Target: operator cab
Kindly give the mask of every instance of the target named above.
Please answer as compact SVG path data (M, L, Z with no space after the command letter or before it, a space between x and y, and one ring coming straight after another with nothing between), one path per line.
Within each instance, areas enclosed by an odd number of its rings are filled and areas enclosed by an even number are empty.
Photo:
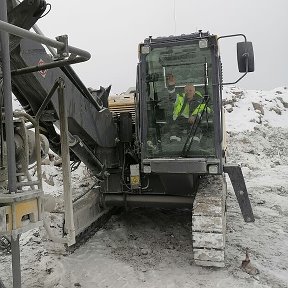
M218 67L213 67L212 62L216 63L217 54L216 37L212 37L207 34L203 38L197 33L189 37L185 36L151 39L147 39L140 47L140 62L138 68L139 109L140 118L139 135L144 148L143 158L168 158L187 157L191 158L208 157L217 157L216 147L221 144L215 142L215 122L219 123L220 112L214 111L219 109L218 101L219 97L218 85L213 88L213 76L215 80L218 74ZM189 97L189 89L193 91Z

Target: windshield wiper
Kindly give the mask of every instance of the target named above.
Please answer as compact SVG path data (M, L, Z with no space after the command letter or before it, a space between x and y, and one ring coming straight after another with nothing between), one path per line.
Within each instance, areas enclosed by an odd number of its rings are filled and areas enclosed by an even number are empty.
M208 84L208 67L206 58L205 57L204 70L204 83L205 95L204 95L200 108L204 103L204 106L200 113L197 113L196 116L195 120L191 127L184 145L182 151L181 156L183 157L187 157L187 155L190 150L193 143L194 137L196 136L197 130L202 120L202 118L205 112L206 112L206 116L207 126L208 124L208 104L209 100L207 82Z
M182 151L181 156L183 157L187 157L187 155L190 150L193 143L194 137L195 137L199 126L202 120L204 114L205 112L207 116L208 110L209 95L204 95L203 99L200 105L202 106L204 103L203 111L202 109L201 113L197 113L196 116L195 120L190 129L184 145ZM208 123L208 116L207 118L207 125Z

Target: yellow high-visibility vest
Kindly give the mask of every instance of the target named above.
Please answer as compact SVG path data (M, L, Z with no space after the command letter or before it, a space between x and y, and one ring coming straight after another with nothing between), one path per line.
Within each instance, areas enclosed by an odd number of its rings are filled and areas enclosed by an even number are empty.
M174 104L173 117L174 122L180 115L181 110L183 110L181 114L184 117L188 119L190 115L189 114L189 103L187 102L184 109L182 109L182 107L184 104L185 95L179 94L177 94L176 100ZM195 116L200 113L205 109L205 104L203 103L197 106L191 114L193 116ZM202 98L203 97L201 93L197 91L194 93ZM211 110L208 106L207 109L207 110L209 114Z

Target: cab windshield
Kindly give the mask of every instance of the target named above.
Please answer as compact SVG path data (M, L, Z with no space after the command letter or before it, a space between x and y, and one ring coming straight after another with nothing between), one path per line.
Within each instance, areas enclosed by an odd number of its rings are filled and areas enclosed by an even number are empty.
M165 157L202 157L215 156L213 113L211 65L211 51L206 47L202 48L198 40L193 43L188 45L179 45L167 48L153 48L146 57L147 125L147 136L145 146L146 158Z

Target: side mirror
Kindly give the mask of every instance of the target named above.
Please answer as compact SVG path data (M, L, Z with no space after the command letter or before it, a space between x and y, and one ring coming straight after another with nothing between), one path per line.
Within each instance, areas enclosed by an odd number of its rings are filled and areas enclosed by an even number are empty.
M243 73L248 72L254 72L255 68L254 61L254 55L252 42L238 42L237 45L237 52L238 68L239 72Z

